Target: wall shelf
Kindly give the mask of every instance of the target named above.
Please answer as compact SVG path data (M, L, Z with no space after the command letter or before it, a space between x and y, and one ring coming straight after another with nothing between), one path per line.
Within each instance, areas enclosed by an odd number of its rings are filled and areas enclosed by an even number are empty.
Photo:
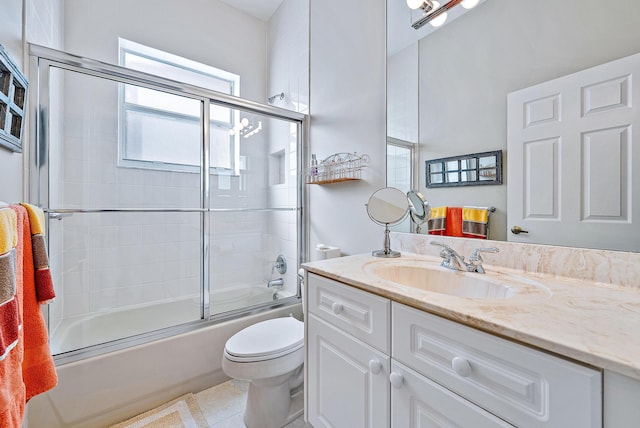
M337 153L330 156L323 160L316 166L310 166L305 173L305 182L308 184L326 184L360 180L362 168L368 164L370 158L367 154L359 155L355 153Z

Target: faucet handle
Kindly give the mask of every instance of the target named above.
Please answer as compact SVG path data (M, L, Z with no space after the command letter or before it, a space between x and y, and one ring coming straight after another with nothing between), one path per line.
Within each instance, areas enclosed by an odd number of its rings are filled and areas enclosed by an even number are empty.
M431 241L430 244L442 247L448 252L453 252L453 249L448 245L443 242L439 241Z
M471 255L469 259L469 264L475 272L480 273L485 273L484 269L482 265L483 259L480 254L482 252L486 252L495 253L499 252L499 248L495 247L490 247L488 248L479 248L474 250Z
M477 260L482 261L482 258L480 254L482 252L496 253L499 252L499 248L495 247L489 247L487 248L478 248L473 251L471 255L469 261L473 261Z
M440 251L440 257L441 257L446 260L450 260L453 257L454 251L451 247L444 243L439 241L431 241L429 244L439 246L444 248Z

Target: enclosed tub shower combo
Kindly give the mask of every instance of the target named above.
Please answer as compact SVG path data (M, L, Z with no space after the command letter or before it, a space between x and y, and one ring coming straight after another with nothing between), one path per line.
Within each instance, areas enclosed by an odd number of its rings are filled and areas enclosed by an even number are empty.
M215 90L203 89L204 80L183 83L33 45L31 49L32 70L37 70L37 81L32 86L31 103L35 119L32 123L31 177L30 200L48 213L49 251L59 297L47 311L52 348L59 364L187 331L216 322L300 301L300 289L297 269L304 255L303 187L301 181L306 115L239 98L239 76L219 70L209 77ZM185 69L167 57L150 64L147 57L138 56L125 45L121 52L123 65L134 67L140 62L150 70ZM206 70L194 70L199 80Z

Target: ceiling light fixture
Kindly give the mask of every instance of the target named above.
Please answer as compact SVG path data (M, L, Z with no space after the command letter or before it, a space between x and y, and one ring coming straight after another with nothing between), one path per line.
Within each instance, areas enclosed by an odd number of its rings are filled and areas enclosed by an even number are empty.
M476 6L479 2L479 0L462 0L461 5L463 8L467 9L471 9Z
M433 4L434 3L430 0L406 0L407 5L411 10L421 9L426 13L430 12L434 7Z
M470 9L476 6L481 0L448 0L442 5L438 2L434 0L406 0L409 8L413 10L418 9L422 9L423 11L422 16L410 25L416 30L429 23L436 27L443 25L447 18L447 11L460 3L466 9Z

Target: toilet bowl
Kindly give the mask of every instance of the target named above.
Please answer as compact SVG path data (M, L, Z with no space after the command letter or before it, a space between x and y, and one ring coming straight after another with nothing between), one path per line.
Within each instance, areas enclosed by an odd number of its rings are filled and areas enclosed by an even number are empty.
M222 362L222 369L229 377L250 381L249 386L244 421L248 428L280 428L302 413L302 399L292 400L292 393L300 394L303 377L302 366L304 359L304 323L290 316L263 321L252 325L236 333L226 342Z

